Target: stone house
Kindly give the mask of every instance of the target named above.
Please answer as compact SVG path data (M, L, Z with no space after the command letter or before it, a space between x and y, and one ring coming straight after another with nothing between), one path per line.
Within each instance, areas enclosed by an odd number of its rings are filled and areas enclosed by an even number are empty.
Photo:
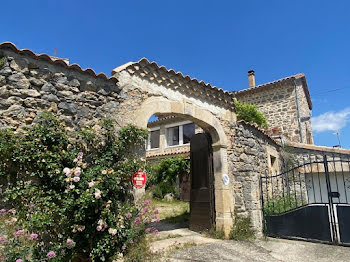
M283 135L284 139L294 142L309 144L313 144L312 128L311 123L311 116L312 104L305 76L304 74L298 74L270 82L255 86L255 74L253 70L248 72L248 78L249 88L243 90L232 92L233 96L242 102L256 105L259 111L265 115L272 134L277 135Z
M259 111L263 113L266 117L269 127L268 131L275 139L308 144L313 144L312 128L311 123L311 116L312 104L305 76L304 74L299 74L287 77L259 85L255 86L255 71L248 71L248 80L249 88L232 92L232 94L238 101L256 105ZM149 140L147 151L147 159L152 160L179 155L189 156L189 146L181 143L174 145L169 145L167 138L167 127L161 125L164 123L168 123L170 119L162 118L160 120L148 123L149 129L153 135L152 140L157 146L151 147ZM176 126L176 120L178 120L178 126L181 126L181 119L177 118L171 118L171 125ZM156 130L160 130L160 136Z
M121 65L113 70L111 76L96 73L91 69L82 69L79 65L73 64L68 65L65 61L42 54L36 54L30 50L17 48L13 43L0 43L0 51L2 55L0 67L0 128L10 128L15 130L35 123L37 116L43 111L53 112L69 130L78 130L82 127L90 126L99 129L99 120L105 117L112 118L121 126L133 124L146 129L151 115L166 117L174 116L188 122L182 124L182 133L185 125L193 123L211 136L212 187L215 195L209 197L214 217L214 225L228 234L237 216L246 216L251 218L252 226L257 233L261 235L263 227L261 195L259 188L260 177L278 171L283 161L284 145L292 148L295 155L301 157L311 152L350 155L350 150L319 147L312 144L311 124L309 118L312 106L304 75L299 74L259 86L252 85L246 90L235 92L229 92L159 65L146 59ZM234 98L245 102L254 103L267 115L270 127L279 127L270 133L251 124L237 120L234 103ZM135 199L144 194L144 188L135 189ZM289 139L281 143L280 133ZM146 147L139 155L145 160ZM172 142L180 142L176 135Z

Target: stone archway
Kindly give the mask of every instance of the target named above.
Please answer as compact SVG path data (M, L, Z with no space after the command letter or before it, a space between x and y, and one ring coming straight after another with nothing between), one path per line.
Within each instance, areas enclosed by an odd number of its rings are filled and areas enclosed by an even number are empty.
M178 116L186 120L189 120L200 126L200 127L211 135L212 139L214 175L216 222L217 229L223 229L227 235L232 226L232 221L234 205L232 188L223 185L222 179L222 175L228 173L228 167L226 158L227 154L228 140L221 123L212 113L195 105L191 104L182 103L178 101L173 101L163 97L148 97L133 114L132 119L135 124L143 128L147 128L148 119L155 114L166 114Z

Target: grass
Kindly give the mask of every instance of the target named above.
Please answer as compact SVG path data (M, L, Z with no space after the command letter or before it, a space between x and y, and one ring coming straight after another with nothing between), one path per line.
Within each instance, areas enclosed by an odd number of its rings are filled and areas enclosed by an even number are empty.
M163 221L169 223L180 223L185 222L189 220L189 202L180 201L178 200L168 201L153 199L152 202L153 207L158 209L159 211L159 218Z
M213 226L210 230L206 231L203 232L203 235L210 238L219 239L223 239L221 240L225 239L225 232L222 230L217 230L215 226Z
M251 218L249 217L244 217L237 215L236 214L235 221L235 222L231 230L229 235L229 239L241 241L247 241L252 239L255 237L255 233L251 225Z
M149 245L152 240L146 237L142 238L139 242L132 245L128 251L128 252L121 261L128 262L137 262L148 261L152 261L156 262L161 260L161 254L153 253L150 251L150 247Z

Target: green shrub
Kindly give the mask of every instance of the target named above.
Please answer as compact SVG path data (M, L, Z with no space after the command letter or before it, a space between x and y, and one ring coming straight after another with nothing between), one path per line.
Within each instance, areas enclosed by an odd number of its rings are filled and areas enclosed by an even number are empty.
M164 195L163 197L163 193L162 190L160 186L153 186L151 190L152 194L153 197L157 199L163 199Z
M212 226L206 233L205 231L205 235L207 235L212 238L219 239L223 239L221 240L225 239L225 233L223 229L219 229L219 230L214 226Z
M264 114L258 111L257 107L255 105L244 103L242 103L237 100L234 101L235 105L237 117L237 120L243 120L249 123L254 123L263 128L267 130L268 126L266 118Z
M229 238L234 240L245 241L254 238L255 234L253 233L255 233L251 225L251 218L249 217L243 217L236 214L235 221L233 226L230 232L229 237Z
M92 261L108 261L120 254L126 254L133 243L142 238L145 232L155 231L155 229L146 229L146 224L154 220L158 220L157 213L152 211L149 201L135 205L133 201L131 176L136 170L144 168L144 163L136 158L135 151L137 145L143 146L148 131L131 126L124 127L117 132L112 120L103 120L101 132L97 133L90 129L85 129L76 134L74 140L68 137L64 127L60 125L57 118L50 114L42 113L37 124L18 133L7 130L0 130L0 176L6 180L7 188L2 197L6 200L5 204L16 208L15 212L4 209L0 210L0 228L6 228L6 241L1 237L0 257L6 257L8 262L20 259L27 261L46 261L50 257L49 261L69 261L78 257L88 258ZM31 234L37 234L35 241L30 238Z
M267 215L277 215L288 211L296 208L302 206L302 203L300 199L296 200L294 196L293 195L289 196L288 195L284 196L276 197L274 198L269 200L265 203L264 204L264 213Z
M179 188L176 184L176 180L185 174L190 172L190 164L189 160L184 158L185 157L179 156L181 157L167 158L162 159L159 163L152 166L148 168L150 175L148 181L148 187L152 191L154 198L162 199L166 194L171 193L176 197L174 198L179 198L180 194Z

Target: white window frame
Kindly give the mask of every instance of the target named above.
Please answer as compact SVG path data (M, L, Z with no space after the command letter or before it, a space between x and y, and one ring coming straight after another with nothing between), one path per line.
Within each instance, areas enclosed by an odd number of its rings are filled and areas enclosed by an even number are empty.
M188 121L180 121L182 122L178 122L165 125L165 131L166 129L165 135L166 133L166 146L167 148L176 147L184 145L188 145L190 143L184 144L183 143L183 125L192 123L194 122ZM173 145L171 147L168 143L168 129L173 127L179 127L179 144L177 145Z
M151 144L150 140L151 136L151 131L155 131L160 130L160 127L152 127L154 128L149 128L148 130L149 132L147 142L147 150L157 150L161 147L154 148L151 148ZM160 145L160 141L159 142L159 147ZM160 135L159 138L160 139Z

